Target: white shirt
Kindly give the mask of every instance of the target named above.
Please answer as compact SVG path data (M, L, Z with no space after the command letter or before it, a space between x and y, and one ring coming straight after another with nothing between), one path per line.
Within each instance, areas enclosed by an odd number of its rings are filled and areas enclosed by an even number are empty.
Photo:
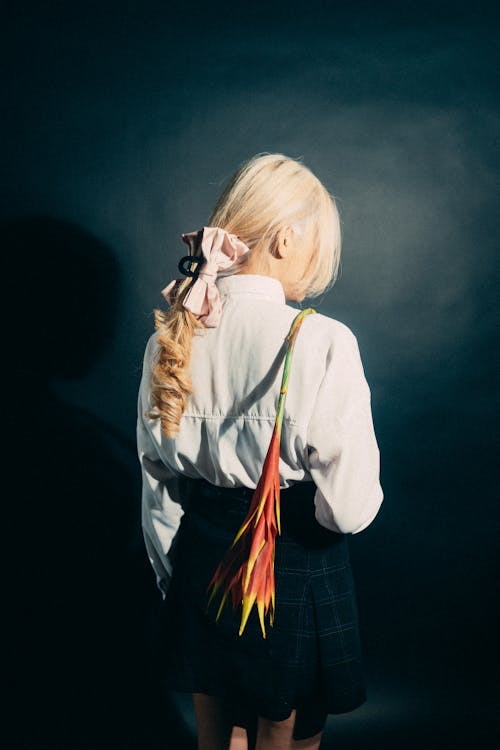
M256 487L273 431L290 326L299 309L287 304L282 284L272 277L254 274L239 274L216 279L222 302L222 315L217 328L204 328L194 334L190 370L194 390L181 420L180 433L175 439L160 434L160 421L143 416L150 406L150 376L153 357L157 349L156 331L148 338L138 399L137 447L142 473L142 524L147 553L156 575L158 586L165 593L174 568L168 554L183 515L180 475L205 479L217 485ZM379 478L379 451L372 418L370 389L366 380L355 335L344 323L317 312L303 318L293 352L281 434L280 485L283 489L300 480L313 481L317 487L314 500L316 521L326 528L345 534L356 534L366 528L376 517L384 497Z

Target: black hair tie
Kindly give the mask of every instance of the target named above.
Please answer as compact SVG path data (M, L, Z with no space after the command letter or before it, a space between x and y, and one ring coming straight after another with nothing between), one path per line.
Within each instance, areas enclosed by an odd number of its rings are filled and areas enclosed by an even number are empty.
M196 256L186 255L181 258L178 264L179 271L186 276L191 277L197 278L198 277L201 266L206 262L206 258L203 256ZM192 266L193 262L196 266L194 270L188 267L188 264Z

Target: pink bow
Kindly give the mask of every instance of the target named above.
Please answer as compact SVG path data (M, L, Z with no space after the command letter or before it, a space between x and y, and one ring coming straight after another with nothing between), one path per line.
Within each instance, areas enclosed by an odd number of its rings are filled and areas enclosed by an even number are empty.
M222 309L222 305L218 289L215 283L218 271L226 269L234 263L239 256L249 252L249 247L235 235L219 227L205 227L200 231L185 233L181 235L183 241L189 245L189 255L194 256L201 242L202 255L206 258L206 262L201 265L197 278L189 289L183 300L183 306L188 309L207 327L214 327L218 325ZM179 278L172 281L160 292L171 306L175 300L178 287L186 278Z

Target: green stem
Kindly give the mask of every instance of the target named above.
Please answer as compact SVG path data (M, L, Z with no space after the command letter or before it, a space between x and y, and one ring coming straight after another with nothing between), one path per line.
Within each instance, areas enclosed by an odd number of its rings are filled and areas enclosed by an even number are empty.
M294 319L287 337L289 343L286 354L285 359L279 398L278 402L276 419L275 424L275 430L280 440L282 423L284 415L284 409L290 373L290 369L293 351L298 332L303 319L308 315L312 313L316 313L315 309L310 307L301 311Z

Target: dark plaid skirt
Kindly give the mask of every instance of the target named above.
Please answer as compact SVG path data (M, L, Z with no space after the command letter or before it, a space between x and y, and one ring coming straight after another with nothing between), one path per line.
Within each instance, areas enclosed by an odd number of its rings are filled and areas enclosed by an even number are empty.
M265 617L266 638L263 637L256 606L252 610L242 635L237 635L241 619L241 606L234 613L229 597L216 623L220 592L214 597L207 612L207 588L215 570L247 514L253 490L248 488L220 488L201 480L190 480L190 498L186 505L172 555L174 573L161 608L158 631L160 638L161 669L167 686L176 691L224 696L232 699L236 707L235 725L249 728L257 715L276 721L284 720L296 709L294 740L309 738L324 728L328 714L346 713L367 701L359 632L357 603L346 535L324 529L315 519L313 498L316 487L312 482L300 482L281 491L281 535L277 534L275 544L275 615L273 627Z

